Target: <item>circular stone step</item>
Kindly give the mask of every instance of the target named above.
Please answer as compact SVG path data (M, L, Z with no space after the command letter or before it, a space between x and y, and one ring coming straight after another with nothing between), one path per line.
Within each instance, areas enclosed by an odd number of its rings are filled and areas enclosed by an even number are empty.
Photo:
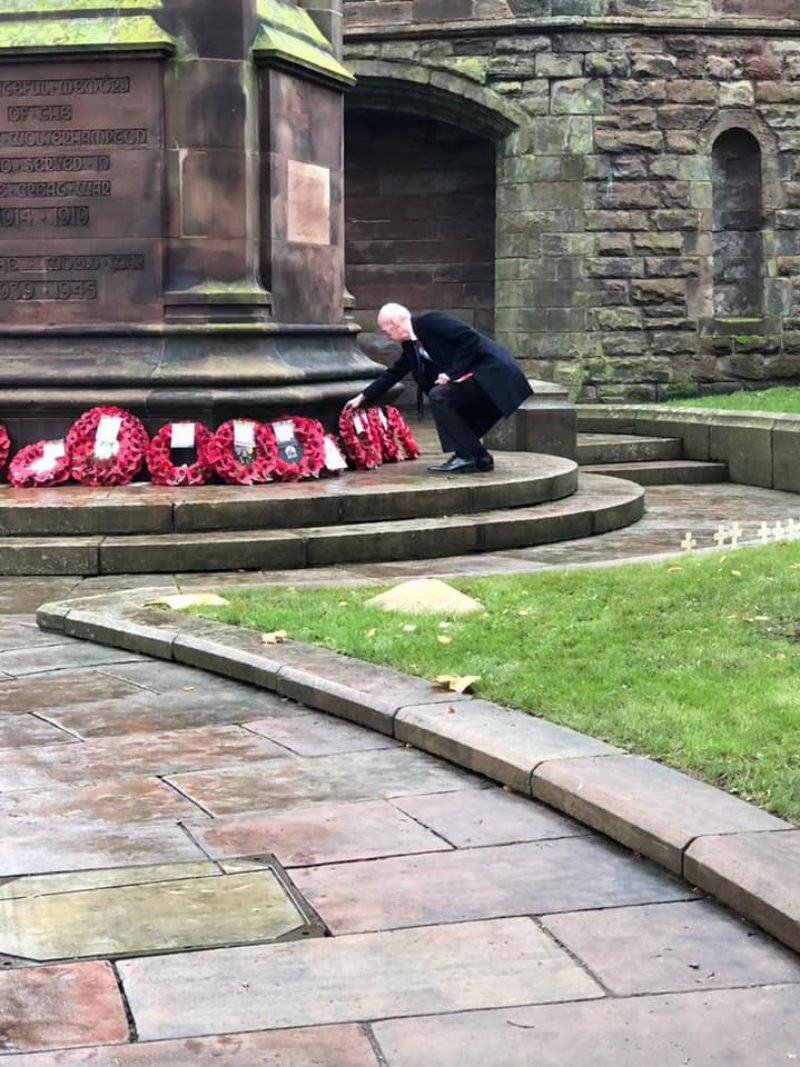
M551 500L538 505L405 519L283 529L264 529L64 538L0 538L0 575L82 575L160 573L248 569L257 570L284 570L368 562L420 559L524 547L591 536L631 524L644 514L644 489L630 481L582 473L578 491L562 500Z
M276 530L421 518L527 506L567 497L577 488L577 465L567 458L531 453L501 453L493 472L469 475L436 475L426 471L431 458L385 466L369 472L349 472L339 478L256 486L219 485L185 488L156 487L148 483L110 489L69 486L39 490L0 487L0 535L60 537L181 533L230 530Z

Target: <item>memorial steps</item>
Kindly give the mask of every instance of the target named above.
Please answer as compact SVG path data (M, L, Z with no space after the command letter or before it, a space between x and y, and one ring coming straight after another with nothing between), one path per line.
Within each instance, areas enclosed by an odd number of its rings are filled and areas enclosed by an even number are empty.
M505 452L496 455L496 469L490 473L444 476L427 473L431 457L331 479L247 487L220 485L174 489L142 484L105 490L70 486L47 490L0 489L0 575L98 575L254 569L281 570L352 563L433 558L474 552L512 549L594 535L629 525L643 516L644 490L630 481L580 472L570 459L541 454Z

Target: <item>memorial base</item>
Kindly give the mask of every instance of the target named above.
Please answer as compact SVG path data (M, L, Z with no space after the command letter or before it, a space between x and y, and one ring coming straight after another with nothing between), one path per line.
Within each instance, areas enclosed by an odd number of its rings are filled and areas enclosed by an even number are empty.
M250 417L265 421L281 414L313 415L332 430L345 401L363 389L381 369L359 349L355 327L255 326L216 324L210 325L162 327L126 333L103 331L16 333L0 335L0 421L6 426L15 450L37 440L62 437L74 420L86 409L99 404L118 404L142 418L151 434L167 422L192 418L214 428L230 417Z

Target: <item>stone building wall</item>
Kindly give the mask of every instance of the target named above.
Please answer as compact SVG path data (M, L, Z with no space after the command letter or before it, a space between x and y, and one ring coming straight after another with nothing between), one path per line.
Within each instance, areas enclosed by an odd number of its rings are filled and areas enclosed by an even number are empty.
M795 0L345 0L346 61L360 79L352 106L448 123L491 140L496 165L495 238L495 332L518 356L531 376L569 383L577 397L602 400L662 398L800 378L800 11ZM347 279L358 303L358 285Z

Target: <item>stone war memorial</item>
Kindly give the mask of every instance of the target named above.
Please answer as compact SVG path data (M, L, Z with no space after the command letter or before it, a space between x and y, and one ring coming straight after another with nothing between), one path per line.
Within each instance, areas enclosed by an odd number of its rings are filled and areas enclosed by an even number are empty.
M0 22L0 416L16 445L59 434L91 404L120 404L156 426L170 419L191 417L215 424L241 411L334 410L376 372L356 344L357 328L347 315L343 263L342 94L354 81L339 59L337 15L279 0L131 0L107 5L96 0L1 0Z
M415 306L444 306L469 316L518 355L531 378L559 381L583 401L649 400L797 380L800 375L800 8L795 0L345 0L345 62L359 81L347 98L346 185L348 284L365 327L390 278ZM380 357L382 344L376 337L367 350Z

